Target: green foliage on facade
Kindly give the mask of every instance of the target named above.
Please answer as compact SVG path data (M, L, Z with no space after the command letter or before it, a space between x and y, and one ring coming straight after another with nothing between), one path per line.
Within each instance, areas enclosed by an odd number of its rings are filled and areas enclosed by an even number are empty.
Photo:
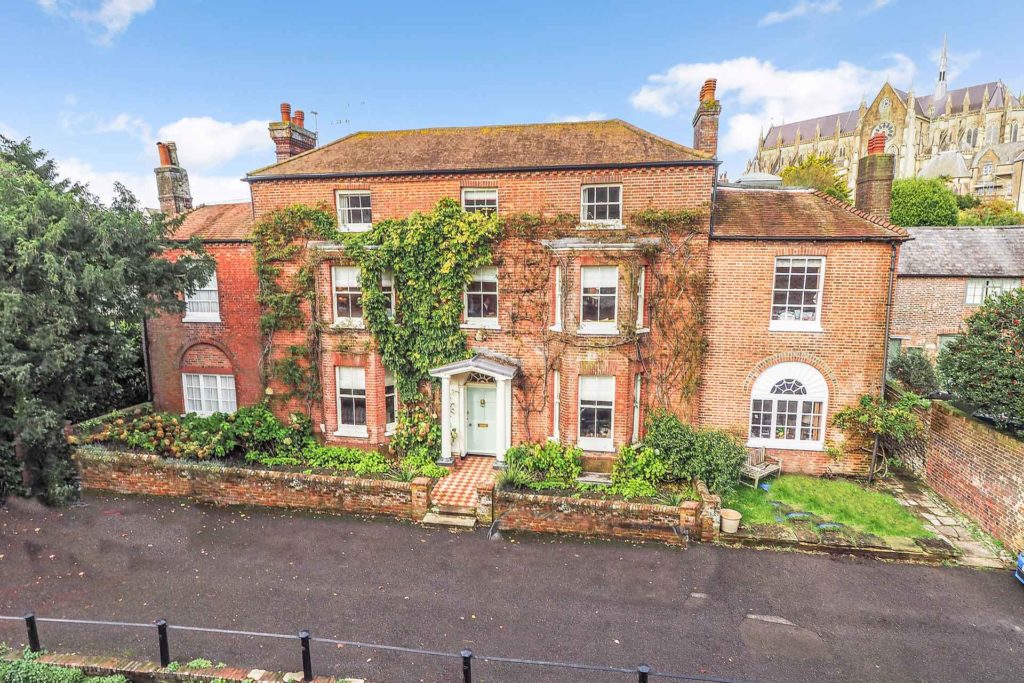
M956 196L941 179L906 178L895 180L893 184L890 219L893 224L901 226L948 226L957 224L958 216L958 208Z
M986 300L963 324L963 332L939 353L938 366L947 388L960 400L977 408L978 412L1020 436L1024 436L1024 290L1017 289Z
M53 161L43 152L0 136L0 395L0 456L8 463L0 469L0 500L11 492L40 495L46 502L57 503L77 496L76 476L62 431L65 420L76 420L97 414L133 392L129 384L138 381L137 370L125 374L138 358L126 330L136 329L145 315L183 310L182 292L192 292L210 278L213 266L197 242L185 246L181 257L173 261L162 257L168 249L183 247L168 240L172 225L159 217L151 218L128 191L118 185L113 203L106 207L84 187L59 178Z
M428 371L434 367L465 358L467 353L466 338L461 328L464 290L471 280L474 269L491 264L491 245L500 232L500 223L496 214L466 213L455 199L444 198L428 213L416 212L404 219L386 219L375 223L370 231L345 236L346 254L360 266L363 315L373 335L385 366L394 373L398 390L404 401L416 400L421 382L429 379ZM389 297L381 289L381 277L386 272L391 272L394 281L395 305L393 313L388 312Z
M845 178L840 175L832 157L811 154L801 160L797 164L785 167L781 173L784 186L804 187L816 189L844 202L850 203L850 191Z

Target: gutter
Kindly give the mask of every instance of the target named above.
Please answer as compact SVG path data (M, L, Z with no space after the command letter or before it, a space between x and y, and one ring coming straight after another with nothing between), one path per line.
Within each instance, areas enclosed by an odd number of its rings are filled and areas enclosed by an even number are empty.
M147 401L152 402L154 397L153 390L152 374L148 344L148 317L143 315L141 323L141 337L145 377L147 389Z
M322 179L412 176L453 175L471 175L529 172L608 170L646 168L668 168L694 166L719 166L722 162L716 159L705 160L684 160L653 162L556 165L536 166L519 166L459 169L436 169L346 172L298 173L287 173L246 176L240 179L244 182L255 182L288 179Z
M731 235L712 235L712 239L727 241L767 241L790 242L868 242L895 243L907 241L912 238L897 236L872 236L852 237L812 236L785 236L777 235L755 236Z

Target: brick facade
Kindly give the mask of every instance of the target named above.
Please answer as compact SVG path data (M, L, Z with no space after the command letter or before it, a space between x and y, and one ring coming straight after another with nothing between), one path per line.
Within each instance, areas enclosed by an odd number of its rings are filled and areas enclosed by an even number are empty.
M901 348L921 348L933 355L938 351L938 336L959 334L961 322L977 309L965 304L968 277L924 277L900 275L897 280L895 291L895 304L890 336L901 340Z

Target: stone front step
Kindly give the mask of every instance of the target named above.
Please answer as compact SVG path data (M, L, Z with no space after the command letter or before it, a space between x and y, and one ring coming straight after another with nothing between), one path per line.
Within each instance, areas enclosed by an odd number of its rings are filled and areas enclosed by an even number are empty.
M580 483L599 485L611 485L611 475L606 473L598 472L585 472L576 480Z
M459 514L447 514L436 512L429 512L422 520L422 524L429 526L440 526L464 528L473 528L476 523L475 516L471 516Z
M476 517L476 506L465 506L442 504L436 504L431 506L430 511L442 514L451 515Z

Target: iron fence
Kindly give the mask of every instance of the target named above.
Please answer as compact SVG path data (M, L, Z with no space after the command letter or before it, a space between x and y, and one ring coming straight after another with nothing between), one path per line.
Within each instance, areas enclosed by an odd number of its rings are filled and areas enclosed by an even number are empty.
M160 666L167 667L171 664L169 632L176 631L261 638L281 639L298 641L304 681L312 681L314 677L311 644L316 643L457 660L463 683L472 683L474 661L597 673L622 674L625 681L627 676L641 683L648 683L653 680L702 682L713 683L745 683L737 680L710 676L679 674L653 670L647 665L632 667L615 667L572 662L527 659L478 654L469 649L451 652L328 638L312 637L310 630L302 630L295 634L274 633L170 624L162 618L150 623L37 617L32 611L22 616L0 615L1 621L23 621L26 627L29 649L33 652L40 652L42 648L38 624L45 623L85 626L96 626L155 630Z

